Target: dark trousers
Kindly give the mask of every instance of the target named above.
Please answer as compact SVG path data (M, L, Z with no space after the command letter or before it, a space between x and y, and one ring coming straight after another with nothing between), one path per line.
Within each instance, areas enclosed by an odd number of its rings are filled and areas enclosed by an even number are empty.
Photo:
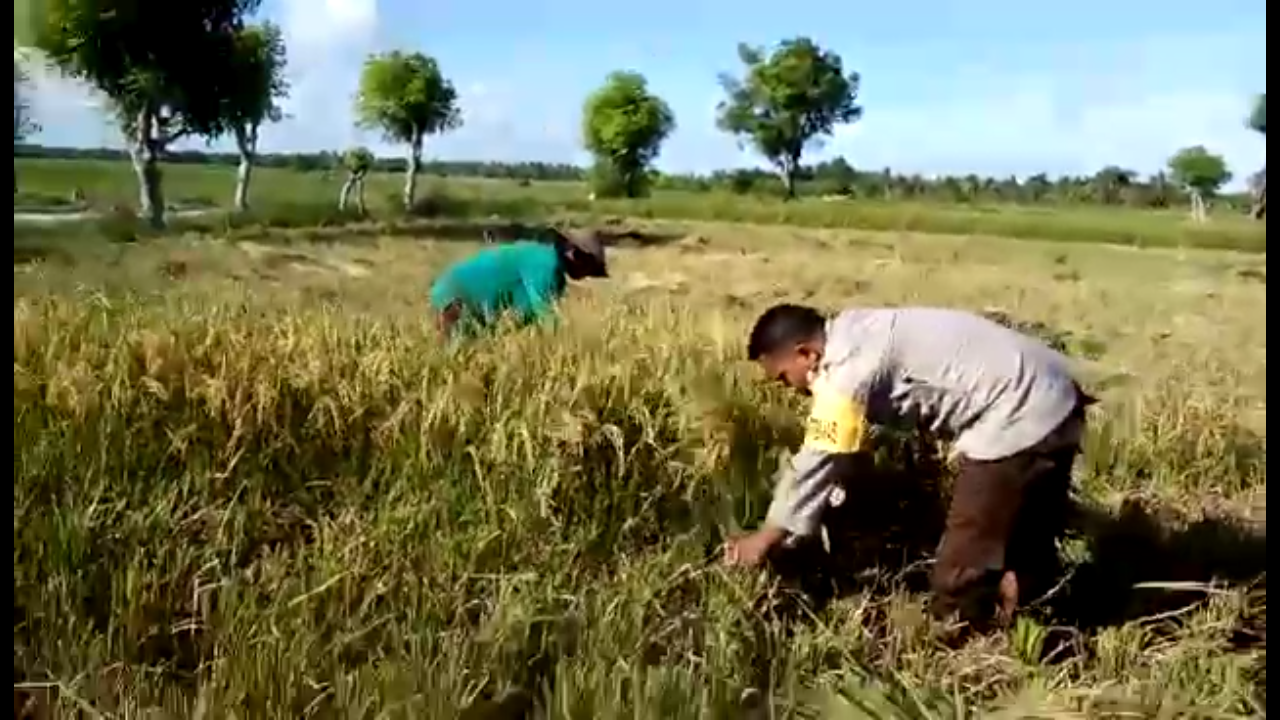
M994 617L1007 622L1019 605L1037 599L1050 590L1061 572L1055 541L1065 530L1069 508L1072 468L1084 430L1086 407L1096 401L1082 392L1075 411L1056 429L1036 445L1010 457L992 461L981 461L962 457L943 536L937 552L931 580L933 592L932 611L941 618L955 617L973 624L982 624Z

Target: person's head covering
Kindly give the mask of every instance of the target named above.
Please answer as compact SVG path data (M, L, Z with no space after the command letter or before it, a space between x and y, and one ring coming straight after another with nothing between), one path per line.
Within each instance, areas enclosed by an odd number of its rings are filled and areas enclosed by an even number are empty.
M581 262L580 268L584 277L608 277L605 244L602 237L596 231L571 229L566 231L558 233L565 242L575 250Z

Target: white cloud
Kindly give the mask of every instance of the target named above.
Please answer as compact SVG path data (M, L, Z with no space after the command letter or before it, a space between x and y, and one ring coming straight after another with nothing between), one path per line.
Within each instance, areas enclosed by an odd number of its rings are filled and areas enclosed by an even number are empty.
M827 152L845 154L856 167L884 167L923 173L974 173L1027 175L1039 172L1090 174L1110 164L1150 173L1164 169L1168 158L1180 148L1200 144L1224 156L1238 179L1252 172L1265 161L1265 139L1243 126L1253 93L1265 89L1265 28L1249 25L1237 29L1189 35L1161 35L1070 49L1060 48L1037 55L1038 66L1014 74L975 66L947 76L943 87L932 91L940 94L885 108L875 102L876 85L868 80L866 113L862 123L840 130Z
M352 124L351 101L362 59L374 48L378 26L377 0L282 0L275 20L280 23L288 50L288 77L292 91L283 106L288 116L283 122L263 128L263 147L289 150L341 148L364 140ZM108 114L105 98L82 82L64 77L35 59L28 61L31 67L33 112L44 129L35 140L52 144L118 146L121 142ZM203 140L188 140L180 144L192 148L205 146Z
M964 174L970 172L1024 176L1049 169L1063 173L1090 174L1110 164L1149 173L1163 169L1170 154L1183 147L1200 143L1225 157L1237 176L1243 177L1265 160L1265 140L1244 127L1243 120L1250 98L1242 94L1214 90L1154 93L1123 99L1112 95L1100 101L1072 95L1046 82L1037 89L1014 90L1007 95L949 102L932 107L868 110L864 121L839 131L823 155L845 154L855 166L874 168L886 166L905 172Z
M43 142L69 145L82 144L116 147L122 146L122 139L110 111L109 99L85 81L63 75L41 52L29 48L15 49L15 59L27 74L29 83L25 91L33 117L42 128L42 132L34 139Z
M49 63L39 51L24 49L15 51L15 58L27 75L32 87L31 97L34 109L43 114L55 115L69 111L93 110L100 111L109 107L106 98L87 83L64 75Z
M291 52L306 57L316 54L323 56L326 52L346 46L363 46L375 35L378 23L378 9L376 0L283 0L283 17L281 21Z
M584 162L578 137L577 105L567 108L557 103L549 103L535 93L536 88L522 88L500 79L455 82L459 89L459 103L463 119L462 127L452 132L428 140L426 152L428 157L441 159L567 162ZM390 148L389 152L402 153L404 148Z
M263 129L263 147L296 150L340 149L364 141L360 132L353 127L352 101L361 63L366 55L374 49L379 27L379 8L376 0L281 0L280 22L288 52L287 76L290 84L290 94L283 104L287 119Z

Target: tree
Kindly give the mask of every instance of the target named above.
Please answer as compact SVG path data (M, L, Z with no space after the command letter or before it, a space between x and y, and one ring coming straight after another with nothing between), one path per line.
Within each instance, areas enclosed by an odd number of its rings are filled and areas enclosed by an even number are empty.
M1131 186L1134 179L1138 174L1134 171L1114 166L1107 166L1095 174L1092 182L1096 195L1096 199L1103 204L1115 204L1119 202L1122 191Z
M14 141L15 145L24 141L27 137L40 131L40 127L33 119L30 103L27 97L30 87L30 79L16 54L13 67L14 119Z
M594 190L604 195L622 194L631 199L647 193L649 167L659 154L662 142L675 130L675 116L667 103L649 91L646 79L640 73L621 71L610 74L603 85L587 97L583 110L583 134L585 147L595 157L598 171ZM613 181L600 182L602 177Z
M1254 219L1265 219L1266 207L1266 167L1264 162L1264 167L1250 178L1250 189L1253 195L1253 205L1250 213ZM1265 143L1266 127L1266 96L1265 91L1256 98L1248 120L1249 127L1263 136Z
M462 121L453 84L443 77L437 62L424 54L393 51L385 54L371 55L365 62L356 101L356 113L361 127L380 129L388 141L407 143L410 149L403 194L404 209L411 210L415 199L417 176L420 170L424 137L460 128Z
M1264 220L1266 216L1266 167L1265 166L1249 177L1249 189L1252 196L1252 205L1250 213L1253 219L1258 220Z
M270 22L242 29L235 38L231 75L232 83L225 101L224 115L235 140L239 156L239 162L233 207L239 212L248 209L248 189L256 155L260 128L266 122L277 122L284 116L277 102L287 95L288 87L284 74L287 60L282 34L279 28Z
M1171 190L1168 175L1164 172L1158 172L1151 176L1146 184L1149 190L1147 207L1164 208L1169 207L1175 199Z
M349 149L342 157L342 164L348 172L348 176L340 191L338 206L341 212L346 212L353 191L355 194L357 212L361 215L366 214L366 209L364 197L364 181L367 174L374 164L375 158L371 151L363 147Z
M748 142L781 171L788 198L795 198L795 179L804 150L821 137L830 135L837 124L850 124L862 118L862 108L856 103L861 77L855 72L845 73L842 60L835 52L823 50L808 38L801 37L783 41L768 58L763 49L740 44L738 54L747 71L743 80L723 75L720 80L727 98L718 105L718 127Z
M1212 197L1232 176L1223 158L1219 155L1211 153L1203 146L1192 146L1178 151L1168 162L1172 178L1190 194L1192 206L1192 218L1202 223L1206 218L1205 199Z
M1037 173L1027 178L1023 185L1026 189L1026 194L1032 202L1040 202L1052 193L1053 187L1052 183L1045 173Z
M822 185L822 192L846 196L852 194L854 186L858 178L856 171L843 156L838 156L832 160L818 164L814 169L814 179Z
M1266 132L1266 93L1264 92L1256 98L1248 120L1249 127L1254 130L1265 136Z
M14 40L15 46L28 47L33 43L35 30L45 19L44 5L43 0L14 0Z
M23 142L29 135L39 132L39 126L32 118L30 106L27 96L29 89L29 77L21 63L22 58L15 52L14 63L14 115L13 140L15 146ZM18 193L17 167L15 163L14 170L14 195Z
M139 183L141 211L155 227L164 225L164 208L159 161L166 148L184 136L216 137L225 131L223 99L232 78L228 65L244 17L258 8L258 0L46 0L35 31L36 43L64 73L83 79L103 92L114 103Z

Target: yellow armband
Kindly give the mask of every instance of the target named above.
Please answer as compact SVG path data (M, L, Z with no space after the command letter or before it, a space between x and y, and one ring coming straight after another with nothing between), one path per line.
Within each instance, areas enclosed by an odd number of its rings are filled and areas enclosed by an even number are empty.
M819 380L813 384L812 391L813 404L806 426L804 445L809 448L832 454L847 454L862 450L866 423L865 409L860 403Z

